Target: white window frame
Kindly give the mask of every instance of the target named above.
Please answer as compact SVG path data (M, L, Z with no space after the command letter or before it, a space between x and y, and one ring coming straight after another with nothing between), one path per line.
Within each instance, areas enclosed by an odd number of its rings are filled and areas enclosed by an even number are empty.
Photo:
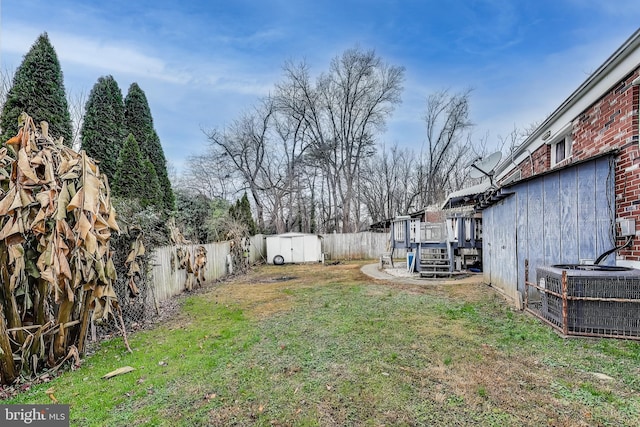
M550 164L552 168L553 167L560 163L565 161L570 158L572 154L572 150L573 140L571 136L572 134L572 125L573 124L569 123L562 128L545 143L550 146L551 154L551 160ZM564 143L564 158L558 161L557 150L559 144Z
M564 136L558 139L558 140L551 144L551 165L553 166L566 160L571 157L572 151L572 140L569 134ZM562 159L558 160L558 156L557 153L559 144L564 143L564 155Z

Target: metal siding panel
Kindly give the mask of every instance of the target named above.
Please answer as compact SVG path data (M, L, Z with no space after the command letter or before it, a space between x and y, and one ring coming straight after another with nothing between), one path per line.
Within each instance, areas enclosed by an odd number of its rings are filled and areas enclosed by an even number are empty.
M570 168L560 172L560 246L561 250L559 262L564 263L579 263L578 237L577 175L575 168Z
M493 256L492 255L493 241L494 231L496 227L493 220L494 216L492 207L483 211L483 250L482 254L483 258L483 279L485 283L491 283L492 265Z
M543 217L544 221L543 225L544 241L544 248L545 254L544 261L547 265L559 263L561 258L560 237L560 206L559 183L559 173L554 173L544 177L543 192Z
M579 259L594 259L598 256L596 249L596 223L595 219L596 203L596 187L594 182L595 170L595 162L590 162L577 166L577 171L578 221L578 226L580 230L578 243Z
M529 272L529 277L530 281L536 281L536 267L544 264L545 255L544 250L544 234L543 217L544 219L542 192L543 190L543 179L533 180L528 183L528 205L529 209L528 218L528 236Z
M492 285L501 289L510 297L515 298L517 285L517 272L516 241L515 237L516 233L516 197L511 196L497 204L494 213L495 233L495 238L493 246L493 255L492 265L494 269L492 272Z
M608 158L602 158L595 162L595 212L596 234L596 248L597 256L606 251L614 247L616 243L614 236L615 214L613 206L615 184L614 179L613 167ZM611 265L615 265L615 255L611 254L602 264Z
M524 293L524 283L525 279L524 274L524 267L525 259L529 258L528 245L528 190L526 185L521 185L514 188L517 197L516 204L517 208L516 213L517 228L516 237L517 267L517 290Z
M563 262L576 263L582 258L596 258L596 235L600 242L607 242L611 237L611 220L613 216L613 202L615 185L612 181L613 165L606 158L590 162L511 187L514 195L483 211L483 264L485 268L484 279L489 283L515 298L515 289L520 289L524 281L524 260L529 258L529 280L536 282L536 267Z

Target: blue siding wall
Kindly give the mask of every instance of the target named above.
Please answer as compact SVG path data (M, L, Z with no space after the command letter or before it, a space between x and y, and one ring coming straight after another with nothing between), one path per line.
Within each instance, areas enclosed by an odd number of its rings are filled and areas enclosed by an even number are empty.
M538 266L566 263L579 263L582 258L594 260L601 254L615 245L614 163L613 156L607 156L535 178L505 190L515 194L483 211L483 257L484 279L513 298L517 298L516 291L524 292L524 260L529 259L529 281L536 281L535 273ZM615 265L615 255L610 255L602 264Z

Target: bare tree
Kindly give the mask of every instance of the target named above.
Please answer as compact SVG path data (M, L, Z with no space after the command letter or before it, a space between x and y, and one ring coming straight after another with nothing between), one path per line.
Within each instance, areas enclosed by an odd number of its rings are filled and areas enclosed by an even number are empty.
M188 165L188 174L183 175L182 183L196 182L212 196L225 185L226 180L211 171L234 170L223 177L237 175L251 196L259 228L281 232L294 229L321 231L341 230L345 232L354 231L365 213L358 200L366 185L366 180L362 178L364 162L376 153L375 135L383 129L387 118L400 99L404 69L384 64L373 51L364 52L358 49L350 49L332 61L328 72L321 74L314 84L311 80L309 69L304 63L297 65L285 64L285 79L277 85L274 95L262 100L259 105L224 129L205 132L211 144L207 155L191 158Z
M11 88L12 84L12 77L13 73L6 69L0 69L0 112L4 107L6 100L7 96ZM2 129L0 129L0 133L2 133ZM4 143L4 141L1 142Z
M535 121L523 128L519 128L514 125L513 129L506 136L498 135L499 144L498 148L503 154L507 156L511 155L522 142L537 129L541 122L542 121Z
M188 157L184 169L181 174L176 180L175 184L176 188L203 195L210 199L221 199L230 201L233 195L238 194L243 187L243 184L238 172L233 163L229 161L228 155L223 148L216 145L210 144L202 154L194 155Z
M80 90L80 91L67 93L67 101L72 123L72 147L78 151L81 144L80 137L81 139L80 131L82 127L87 99L88 97L86 91Z
M407 184L414 178L415 170L415 156L411 150L399 148L396 143L389 149L383 147L382 151L368 161L362 173L363 189L361 193L361 201L366 207L371 221L375 222L394 217L399 214L405 214L411 209L409 205L411 198Z
M207 137L212 145L219 148L240 174L251 195L257 214L257 223L259 230L265 230L264 203L262 196L262 189L261 180L264 176L265 161L268 150L268 133L275 109L272 98L265 98L259 106L235 121L227 129L220 131L215 129L207 132Z
M355 231L356 224L352 217L354 207L356 182L361 162L375 153L375 132L384 129L386 120L400 99L405 69L386 64L372 51L365 52L355 48L346 51L332 61L328 72L321 74L315 86L310 85L308 68L303 64L296 67L288 64L285 68L288 79L298 88L297 112L305 121L311 141L311 158L323 169L330 196L329 207L333 201L335 228L341 227L343 232Z
M472 124L469 118L469 102L470 90L455 94L450 94L446 89L430 95L427 100L427 110L425 115L426 133L426 141L420 154L420 161L413 191L412 203L418 208L423 208L443 200L449 192L458 189L463 180L455 179L454 172L458 171L460 164L468 163L469 155L473 153L471 139L469 134Z

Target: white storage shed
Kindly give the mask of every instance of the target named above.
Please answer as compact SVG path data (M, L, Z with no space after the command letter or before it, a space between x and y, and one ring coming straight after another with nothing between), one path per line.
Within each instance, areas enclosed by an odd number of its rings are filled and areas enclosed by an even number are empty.
M266 236L267 263L277 265L287 263L322 262L322 250L321 237L314 234L308 234L291 232L278 235Z

